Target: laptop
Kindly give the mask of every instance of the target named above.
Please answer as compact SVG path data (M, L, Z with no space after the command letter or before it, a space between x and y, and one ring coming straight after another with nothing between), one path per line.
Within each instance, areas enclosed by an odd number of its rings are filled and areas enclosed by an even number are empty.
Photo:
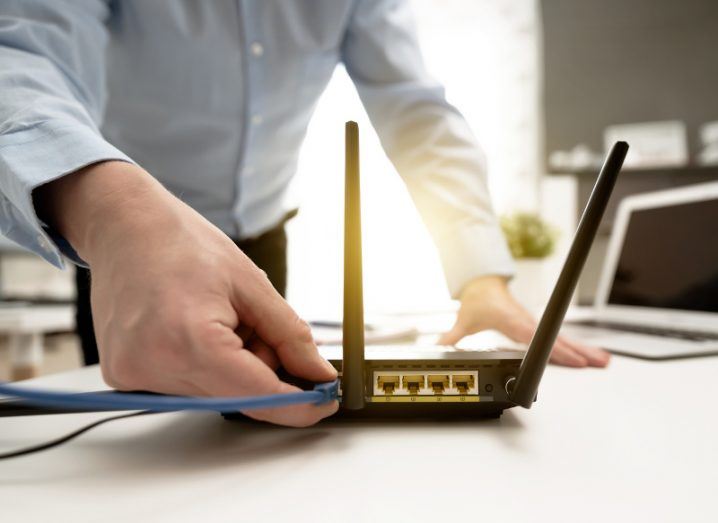
M642 194L625 198L619 206L614 228L602 270L595 302L588 317L566 323L562 332L586 343L602 347L614 353L649 359L663 359L718 354L718 181L680 188Z

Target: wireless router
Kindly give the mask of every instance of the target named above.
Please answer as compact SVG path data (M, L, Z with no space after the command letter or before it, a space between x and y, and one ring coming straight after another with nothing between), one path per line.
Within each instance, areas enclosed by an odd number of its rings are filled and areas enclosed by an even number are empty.
M538 387L579 277L629 147L625 142L615 143L602 168L581 219L563 267L535 333L526 352L506 349L486 350L464 350L453 347L402 345L364 347L364 336L359 150L358 125L351 121L346 123L344 269L343 346L321 346L320 351L341 374L341 401L340 416L361 417L473 416L484 417L499 417L504 409L518 406L530 408L536 398Z
M365 346L364 337L358 125L354 122L346 122L345 232L344 249L344 313L342 346L322 346L319 351L335 366L341 376L339 416L360 417L395 417L450 416L497 417L506 409L519 405L529 409L536 398L538 387L569 303L629 147L625 142L617 142L611 150L601 170L580 222L565 262L527 352L506 349L486 350L466 350L443 346ZM336 395L336 383L318 384L312 391L244 398L200 398L154 394L110 391L71 393L16 387L0 383L0 391L8 397L0 400L0 416L10 416L127 410L144 410L148 412L187 410L207 410L219 412L229 419L244 418L237 410L329 401Z

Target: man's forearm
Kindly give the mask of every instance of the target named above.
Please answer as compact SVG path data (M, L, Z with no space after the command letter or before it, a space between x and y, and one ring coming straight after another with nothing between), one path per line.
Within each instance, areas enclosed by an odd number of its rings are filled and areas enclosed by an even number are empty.
M83 259L89 262L93 250L97 248L98 239L111 236L115 230L131 227L147 226L150 215L158 210L153 208L154 204L172 198L158 182L142 169L126 162L109 161L94 164L39 187L33 195L36 210L41 219L66 239Z

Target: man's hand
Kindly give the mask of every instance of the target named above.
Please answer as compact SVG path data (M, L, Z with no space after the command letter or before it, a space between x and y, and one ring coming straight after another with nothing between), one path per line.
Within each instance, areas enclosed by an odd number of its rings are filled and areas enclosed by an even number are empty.
M274 371L281 364L290 374L317 382L331 381L338 375L333 367L319 355L308 324L301 320L260 271L226 235L176 198L140 168L121 162L107 162L93 165L41 188L35 195L39 212L67 239L89 265L93 279L91 301L103 375L109 385L124 390L145 390L171 394L206 396L243 396L295 392L300 389L280 381ZM248 411L249 417L294 426L307 426L337 411L337 402L319 406L311 405Z
M439 344L453 345L466 336L487 329L495 329L517 342L528 343L531 339L536 328L536 321L510 294L505 278L489 276L475 279L462 291L460 308L455 325L452 329L441 337ZM587 366L604 367L608 364L610 356L606 351L596 348L584 346L559 336L554 345L550 361L557 364L575 367L583 367Z

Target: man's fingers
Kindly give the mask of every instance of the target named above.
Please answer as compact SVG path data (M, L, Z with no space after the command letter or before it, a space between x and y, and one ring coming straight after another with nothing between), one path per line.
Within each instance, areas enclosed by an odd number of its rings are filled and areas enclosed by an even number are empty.
M437 343L440 345L455 345L465 336L465 332L463 326L457 321L452 328L441 336Z
M194 384L206 394L212 396L251 396L299 392L299 389L281 381L272 370L256 355L249 350L241 347L241 342L233 331L217 324L203 337L205 341L201 371L192 376ZM245 411L245 414L256 419L289 426L309 426L337 411L338 405L337 401L321 405L308 404L277 408Z
M558 341L566 345L585 358L590 366L603 368L607 366L610 360L610 353L604 350L599 348L582 345L572 340L563 337L559 337Z
M234 330L237 335L242 341L242 346L249 350L271 369L276 371L279 367L280 363L275 351L256 335L253 329L243 324Z
M338 408L338 401L335 400L321 405L306 404L270 409L257 409L242 412L246 415L255 419L272 423L295 427L304 427L312 425L322 419L330 416L337 412ZM281 393L301 392L301 389L285 383L281 383Z
M274 289L265 277L252 273L252 281L243 281L235 290L235 305L242 320L252 326L259 337L269 346L274 349L286 370L293 375L318 382L330 381L336 378L337 373L333 366L320 356L308 324L299 318L292 308Z
M555 364L571 367L584 367L588 365L588 360L582 355L564 343L558 342L555 344L551 354L550 361Z
M250 345L246 348L249 350L256 356L266 365L270 368L275 371L280 367L280 362L275 351L258 338L252 339Z
M266 366L261 360L248 350L242 349L232 354L225 355L218 360L219 365L212 374L211 382L208 386L212 395L223 396L237 395L242 396L251 396L297 392L301 392L301 389L280 381L271 369ZM335 413L339 404L335 401L321 405L306 404L268 409L256 409L244 411L246 415L255 419L288 426L301 427L312 425L324 418Z
M559 351L554 350L551 357L551 362L559 365L577 368L586 367L588 362L585 358L571 350Z

